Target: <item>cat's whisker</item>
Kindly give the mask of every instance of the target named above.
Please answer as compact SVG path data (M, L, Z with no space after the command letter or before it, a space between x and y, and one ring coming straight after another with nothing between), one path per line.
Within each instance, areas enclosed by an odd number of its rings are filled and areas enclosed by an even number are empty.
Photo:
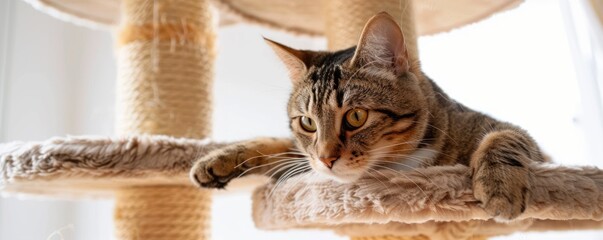
M310 168L309 166L297 165L293 167L292 166L291 171L289 171L280 177L279 178L275 187L279 187L278 186L286 181L291 178L308 170L310 170Z
M270 174L270 178L272 178L280 172L281 172L296 164L302 163L304 161L298 160L290 160L292 161L288 161L282 162L266 171L264 174L266 175Z
M382 155L378 157L375 157L375 159L379 159L381 161L389 161L386 159L392 159L391 162L395 162L408 161L406 160L411 161L420 165L426 162L422 159L412 158L407 156L387 155ZM412 169L417 168L410 165L405 165Z
M442 152L443 151L440 151L428 148L422 148L419 150L424 151L430 152L432 153L436 153L440 155L446 156L451 158L456 159L456 157ZM407 150L393 150L388 152L386 153L398 153ZM408 154L408 156L411 156L411 154Z
M407 160L412 161L416 163L421 164L425 163L425 159L416 158L411 156L405 155L378 155L380 156L375 156L375 159L390 158L398 159L398 161ZM408 166L410 166L409 164Z
M380 171L376 169L370 168L369 169L382 176L386 179L390 179L392 177L389 177L384 174ZM388 187L387 187L390 194L392 192L390 188ZM397 183L393 183L395 184L399 187L402 187Z
M373 160L371 161L375 161L377 165L382 164L392 164L401 166L413 169L413 171L418 173L420 174L434 186L437 187L437 186L427 175L413 167L409 165L399 162L395 161L379 160ZM399 170L396 172L400 172L404 170Z
M301 165L303 165L303 163L299 163L301 164L296 165L288 170L282 175L279 177L277 181L272 188L269 194L269 197L271 197L274 191L286 180L291 176L302 172L307 171L308 167L307 169L308 166L305 166L301 168L296 168L296 166L298 167Z
M298 177L298 181L296 182L294 186L302 182L306 182L316 173L312 171L311 172L311 166L310 168L308 164L308 166L306 166L308 170L307 172L299 174L302 175ZM305 191L305 189L307 186L308 185L304 185L303 187L298 190L298 192L303 191Z
M397 160L388 160L381 158L376 158L373 160L368 161L371 162L387 162L395 164L406 167L413 170L418 168L419 167L414 167L410 165L403 163ZM422 162L416 159L414 160L418 162L416 163L422 163Z
M408 168L406 171L413 171L418 173L422 175L427 179L430 178L416 169L420 169L419 168L397 161L392 161L381 159L373 159L375 160L370 160L367 162L373 163L377 165L383 165L381 166L390 165L396 165ZM405 171L403 168L396 171L400 171L399 172Z
M297 161L305 161L305 159L289 158L285 158L287 159L283 159L267 163L255 166L248 169L247 169L240 174L239 177L244 175L246 173L255 169L272 165L279 163Z
M307 181L307 179L306 179L308 174L304 175L306 176L298 176L298 177L295 182L291 185L289 189L285 194L286 197L298 184L302 182ZM306 166L302 168L306 168L303 170L309 170L312 168L308 166ZM302 173L299 174L303 174L303 171Z
M375 165L375 166L383 168L394 172L400 174L406 178L418 187L420 191L424 194L425 197L427 197L427 195L425 191L414 181L405 174L404 173L400 171L396 171L395 169L392 169L388 167L380 165Z
M304 162L298 162L300 163L296 163L290 166L287 171L278 177L278 181L279 180L287 179L290 173L291 174L293 172L298 170L300 166L303 166L304 168L308 167L303 165L307 164Z
M377 177L376 177L370 172L371 170L375 172L380 174L385 177L385 176L376 170L371 168L368 168L366 173L374 179L380 182L389 193L391 193L391 189L381 180Z
M282 163L277 166L274 167L266 172L266 174L270 174L270 178L273 179L279 172L283 172L283 170L287 170L287 171L298 165L303 164L303 162L299 161L300 162L295 161L297 162L292 162Z
M272 162L271 162L253 167L246 170L240 174L239 173L239 177L242 176L248 172L258 168L264 167L276 164L278 164L265 172L265 174L270 174L273 170L278 169L282 166L284 165L296 163L300 163L306 161L305 159L284 159Z
M390 165L396 165L408 168L409 170L400 169L396 169L390 168L390 170L395 170L398 172L415 172L421 174L426 179L430 181L429 177L419 170L420 168L415 168L409 165L399 162L395 161L379 160L372 160L375 161L377 165L385 166Z
M302 166L302 164L301 164L290 165L292 166L286 168L288 169L276 179L278 180L274 183L273 189L278 188L279 185L286 179L287 179L288 175L298 170L297 166L298 167Z
M428 159L416 157L416 156L401 154L381 154L383 155L376 156L375 159L384 158L389 158L395 161L396 162L407 161L411 161L420 165L420 166L424 166L422 165L425 164Z
M294 150L291 151L281 152L277 154L291 154L300 155L307 156L309 155L300 151L292 151Z
M428 122L427 121L426 126L427 126L431 127L439 131L451 140L455 142L457 144L459 143L457 142L456 142L457 141L445 131ZM412 121L410 122L419 123L418 121L417 121ZM429 110L426 109L426 111L430 114Z
M288 154L286 153L281 153L271 154L267 155L262 153L258 151L255 151L262 155L255 156L247 159L243 161L239 164L234 167L237 168L241 166L247 162L251 160L263 157L267 157L267 159L271 159L271 158L284 155Z

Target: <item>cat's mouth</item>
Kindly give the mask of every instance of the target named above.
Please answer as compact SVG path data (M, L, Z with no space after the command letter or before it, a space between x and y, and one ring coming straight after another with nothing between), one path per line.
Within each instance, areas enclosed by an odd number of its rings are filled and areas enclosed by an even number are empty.
M342 183L347 183L354 182L364 176L366 172L370 170L370 162L363 158L363 159L346 157L342 157L335 161L330 168L326 166L319 161L314 158L311 162L311 166L315 171L324 176L328 178L336 181Z

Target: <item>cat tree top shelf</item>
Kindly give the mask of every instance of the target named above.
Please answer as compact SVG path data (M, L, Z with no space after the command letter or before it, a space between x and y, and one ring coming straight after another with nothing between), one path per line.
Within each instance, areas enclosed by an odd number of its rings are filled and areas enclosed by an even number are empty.
M329 0L210 0L220 13L220 25L227 25L240 22L250 22L268 26L276 29L287 30L294 33L312 35L325 35L325 18L323 12L323 5L329 4ZM415 11L416 27L419 35L427 35L451 30L484 19L495 13L518 6L521 0L500 0L494 1L472 0L430 0L426 1L420 0L413 3ZM85 26L108 28L117 26L120 22L120 14L121 0L24 0L39 9L61 19ZM400 6L400 0L384 0L391 10Z

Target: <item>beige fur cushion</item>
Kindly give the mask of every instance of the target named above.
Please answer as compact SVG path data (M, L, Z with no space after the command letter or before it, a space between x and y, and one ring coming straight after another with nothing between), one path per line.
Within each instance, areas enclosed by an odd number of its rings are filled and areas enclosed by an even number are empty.
M341 184L330 181L313 181L307 177L301 176L290 179L274 188L274 184L269 184L257 189L254 193L253 217L258 227L263 229L276 230L295 228L332 228L341 234L357 236L381 234L404 235L414 235L421 233L446 239L463 239L460 235L496 235L529 230L536 231L556 229L562 230L566 229L603 228L603 198L603 171L592 167L568 167L549 165L532 165L532 186L529 191L531 196L527 210L518 220L509 224L497 223L480 208L472 193L470 171L467 166L454 166L432 167L402 174L384 176L379 179L363 179L356 183L348 184ZM457 223L446 223L452 221Z
M115 189L133 186L149 185L190 184L188 173L193 161L198 157L224 144L211 143L207 140L198 140L160 136L134 136L120 138L98 137L77 137L55 138L41 142L13 142L0 145L0 188L3 193L64 197L112 197Z

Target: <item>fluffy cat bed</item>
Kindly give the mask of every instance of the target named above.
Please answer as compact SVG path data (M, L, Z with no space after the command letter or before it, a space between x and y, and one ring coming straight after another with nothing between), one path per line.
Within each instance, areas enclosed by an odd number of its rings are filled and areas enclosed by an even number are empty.
M365 179L353 184L340 184L329 181L317 181L301 176L292 178L275 188L273 184L268 184L256 189L253 195L254 204L253 218L259 228L270 230L297 228L310 228L331 229L341 234L360 237L368 234L405 235L426 234L443 238L463 239L475 235L488 236L506 234L516 231L532 231L578 229L603 228L603 194L603 171L590 167L568 167L548 165L534 165L530 202L527 210L518 220L507 224L494 222L479 206L472 194L468 167L462 166L433 167L414 171L403 175L384 176L380 179ZM139 136L122 138L82 137L55 138L44 142L22 143L17 142L0 145L0 187L4 193L13 193L61 197L62 196L111 197L115 189L133 186L153 185L158 183L189 184L188 172L193 161L201 155L224 145L207 141L159 136ZM234 188L241 184L234 181Z
M134 136L119 138L95 137L77 137L55 138L42 142L15 142L0 145L0 190L6 194L16 193L20 194L61 197L94 197L99 198L112 197L116 189L121 188L140 186L167 185L190 185L188 178L188 172L194 159L223 144L211 143L207 140L198 140L160 136Z
M259 228L270 230L281 230L293 228L330 228L343 235L360 237L377 233L388 235L409 236L424 234L436 239L468 239L473 236L491 236L511 233L517 231L532 231L603 228L603 210L603 171L593 167L568 167L548 165L537 165L531 166L533 174L532 186L529 190L531 197L526 211L515 221L508 223L498 223L483 211L473 196L469 167L459 165L426 168L407 173L384 176L379 179L364 179L352 184L340 184L330 181L309 181L302 176L290 179L276 187L272 184L265 185L254 192L253 218Z

